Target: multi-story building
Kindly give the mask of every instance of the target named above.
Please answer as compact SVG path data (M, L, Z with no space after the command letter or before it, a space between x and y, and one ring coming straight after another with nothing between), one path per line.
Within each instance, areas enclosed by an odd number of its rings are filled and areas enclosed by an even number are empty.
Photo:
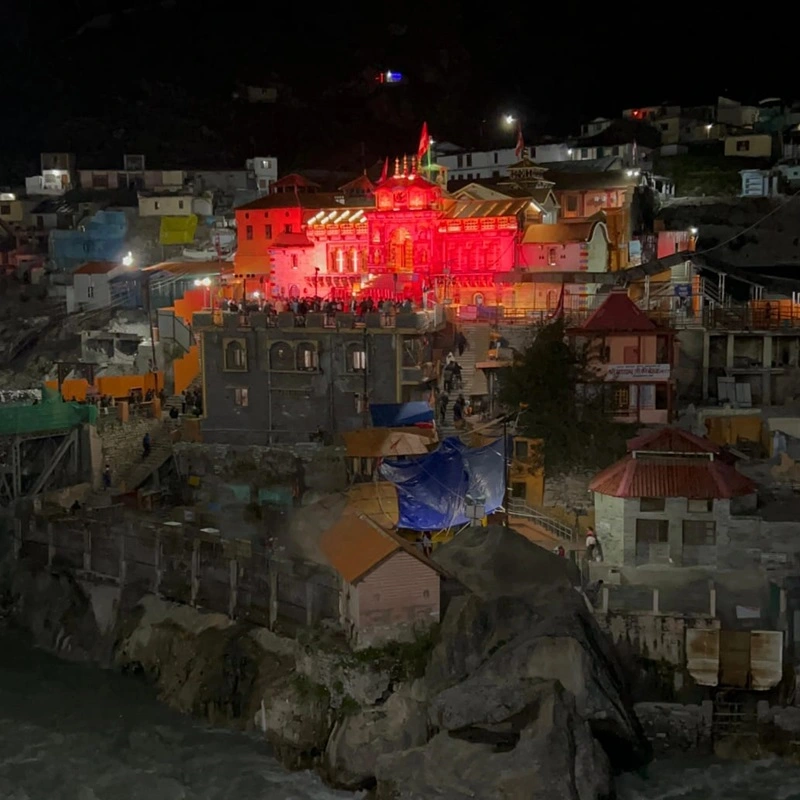
M270 316L259 313L244 315L220 311L194 314L193 326L201 341L204 402L203 441L261 445L307 441L320 431L333 434L366 426L369 404L398 403L426 399L427 380L434 377L432 334L445 325L441 307L430 311L402 313L390 316L377 313L365 315L361 321L346 312L334 316L313 312L300 317L290 312Z
M570 334L585 348L590 360L590 367L603 391L606 410L619 420L641 424L663 424L670 421L674 413L674 399L675 331L660 327L631 300L625 290L611 292L605 301L579 326L570 330Z
M136 154L125 154L123 158L122 169L113 168L93 169L78 169L79 186L84 189L95 190L153 190L163 187L182 187L186 179L186 173L182 170L158 170L146 169L146 160L144 155Z
M519 155L513 147L499 149L474 151L465 150L453 153L444 153L436 152L436 162L447 169L449 179L453 181L468 181L503 177L508 174L508 168L520 160Z
M394 173L373 187L364 177L342 187L339 194L318 193L316 186L295 175L280 180L271 195L236 209L240 244L236 257L236 272L241 275L270 273L272 295L350 298L357 294L381 297L408 297L421 302L426 288L436 292L437 299L458 302L462 288L470 294L481 293L489 303L496 299L496 274L513 271L518 259L521 233L528 225L542 223L546 208L526 191L512 198L481 200L446 196L441 186L397 161ZM288 178L293 180L296 191L281 191Z
M69 153L42 153L40 158L41 166L41 174L26 178L26 193L31 196L61 196L74 186L75 156Z

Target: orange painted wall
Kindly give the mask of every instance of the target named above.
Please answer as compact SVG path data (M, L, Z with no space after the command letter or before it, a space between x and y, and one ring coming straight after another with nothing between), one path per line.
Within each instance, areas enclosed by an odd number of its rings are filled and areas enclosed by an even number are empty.
M287 207L266 209L240 210L236 211L237 230L237 252L235 258L235 274L268 274L270 270L270 260L269 251L275 239L291 225L291 232L298 233L302 232L303 212L292 195L287 194Z
M144 392L151 388L155 390L164 386L164 379L163 372L138 375L110 376L96 378L95 382L96 392L101 395L107 395L117 398L126 398L132 389L140 389ZM65 381L62 385L62 397L66 400L85 400L89 389L89 383L84 379L74 379ZM57 390L58 384L56 380L52 380L45 383L47 387L53 390Z
M188 352L181 359L176 359L173 363L174 385L174 392L177 396L188 387L200 373L199 349L197 345L193 345Z

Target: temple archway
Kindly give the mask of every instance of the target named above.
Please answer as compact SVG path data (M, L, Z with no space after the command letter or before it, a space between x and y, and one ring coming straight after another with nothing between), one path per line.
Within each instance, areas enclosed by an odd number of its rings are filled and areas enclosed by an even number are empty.
M402 272L412 271L413 265L413 243L409 231L404 228L398 228L391 234L390 243L390 265L395 271Z

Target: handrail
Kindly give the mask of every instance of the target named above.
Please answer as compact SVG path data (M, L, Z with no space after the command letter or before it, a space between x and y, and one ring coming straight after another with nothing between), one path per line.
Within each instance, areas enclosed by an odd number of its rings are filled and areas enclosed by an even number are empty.
M529 506L525 501L518 498L511 498L508 507L509 515L522 517L531 519L538 525L549 532L565 540L570 542L574 541L574 530L567 525Z

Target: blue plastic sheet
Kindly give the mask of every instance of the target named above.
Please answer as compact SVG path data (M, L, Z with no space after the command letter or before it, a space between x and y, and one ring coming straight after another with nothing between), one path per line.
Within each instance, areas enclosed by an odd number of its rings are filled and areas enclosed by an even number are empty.
M428 403L423 401L417 401L401 404L369 404L373 427L397 427L412 426L419 423L430 422L434 420L434 412Z
M502 506L504 490L504 451L502 438L481 448L468 448L456 436L443 441L437 450L426 456L412 458L384 460L380 468L380 476L395 485L398 495L399 527L421 531L442 529L468 522L471 518L467 504L467 494L475 500L483 499L487 514L495 511Z

